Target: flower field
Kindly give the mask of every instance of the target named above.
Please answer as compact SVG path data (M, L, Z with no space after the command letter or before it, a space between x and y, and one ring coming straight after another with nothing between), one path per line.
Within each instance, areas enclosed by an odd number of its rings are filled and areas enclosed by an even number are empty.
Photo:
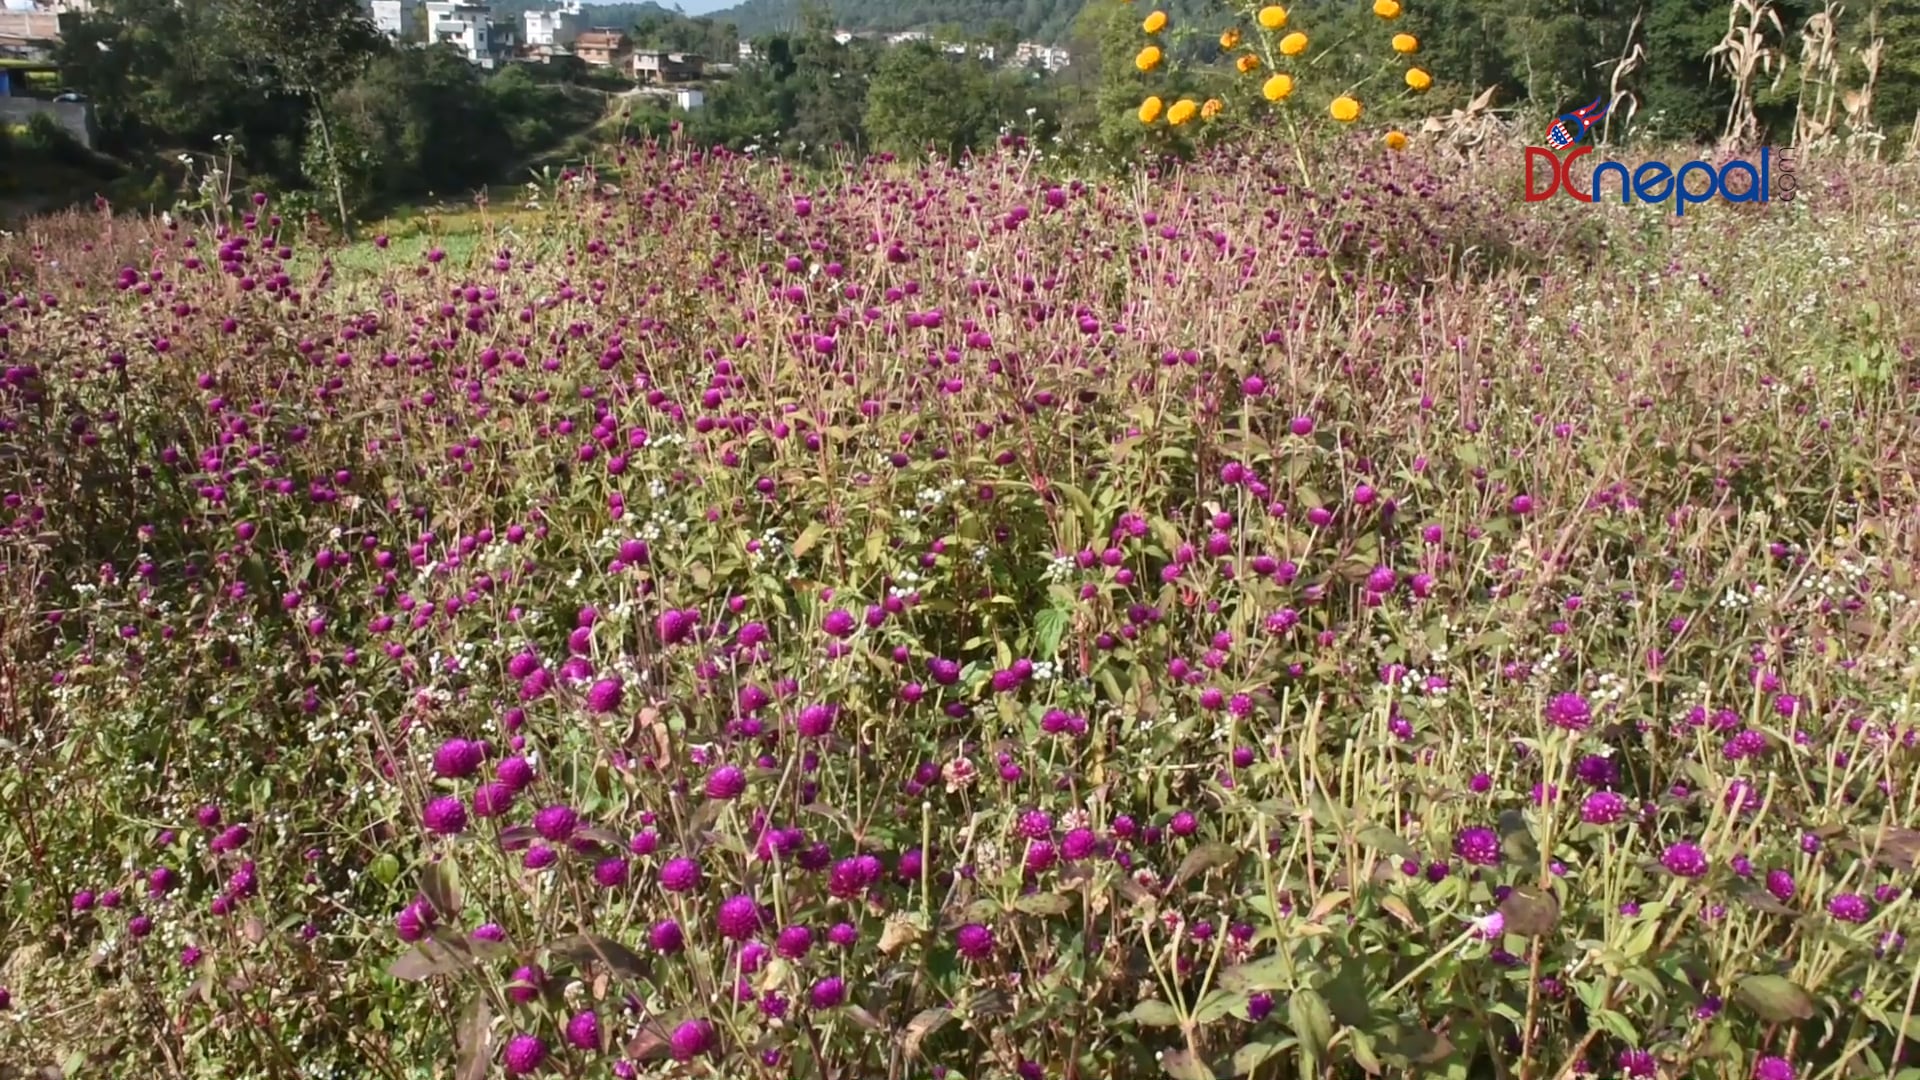
M679 145L637 146L500 225L323 251L262 197L205 222L56 217L0 242L0 812L0 1076L460 1078L527 1075L932 1080L1283 1076L1920 1078L1920 636L1919 177L1910 166L1804 161L1796 202L1702 208L1679 223L1649 208L1519 201L1519 147L1464 162L1355 131L1314 159L1251 149L1118 179L1062 179L1018 145L954 169L871 159L824 177Z

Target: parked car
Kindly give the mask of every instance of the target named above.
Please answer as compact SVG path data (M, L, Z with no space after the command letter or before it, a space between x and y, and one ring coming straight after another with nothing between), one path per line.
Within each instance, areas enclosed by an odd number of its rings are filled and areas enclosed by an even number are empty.
M89 100L86 95L77 92L67 91L59 94L53 99L55 102L78 103L83 103Z

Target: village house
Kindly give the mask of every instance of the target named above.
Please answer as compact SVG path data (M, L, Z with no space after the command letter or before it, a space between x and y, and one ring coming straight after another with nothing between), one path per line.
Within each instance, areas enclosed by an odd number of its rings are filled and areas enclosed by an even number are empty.
M630 70L636 81L645 84L664 84L699 80L704 72L704 59L697 54L648 50L638 50L632 54Z
M573 44L574 53L589 65L597 67L615 67L626 68L630 64L631 42L627 34L616 29L596 28L579 33Z

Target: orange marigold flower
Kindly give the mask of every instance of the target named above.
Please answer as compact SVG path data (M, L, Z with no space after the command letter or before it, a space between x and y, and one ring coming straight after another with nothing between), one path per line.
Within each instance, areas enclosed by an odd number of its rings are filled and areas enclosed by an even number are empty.
M1211 120L1220 114L1224 108L1224 104L1220 99L1210 98L1201 106L1201 116L1203 120Z
M1239 46L1241 39L1241 31L1237 28L1229 28L1222 33L1219 39L1220 47L1224 50L1233 50Z
M1395 130L1387 133L1384 139L1385 144L1391 151L1403 151L1407 146L1409 141L1407 135L1401 131Z
M1405 33L1394 34L1392 41L1392 46L1395 51L1402 54L1413 54L1419 50L1419 41L1414 35Z
M1402 12L1402 6L1399 0L1374 0L1373 11L1379 17L1386 20L1398 19Z
M1164 11L1156 10L1146 17L1142 25L1144 31L1148 34L1156 34L1165 28L1168 22L1168 16Z
M1423 92L1432 86L1432 76L1423 69L1415 67L1408 69L1405 75L1405 82L1411 89L1417 92Z
M1288 20L1288 14L1284 7L1277 5L1269 5L1262 8L1258 13L1258 20L1261 26L1270 31L1276 31L1284 28Z
M1279 48L1282 54L1289 56L1297 56L1306 51L1309 44L1308 36L1304 33L1296 31L1287 35L1280 41Z
M1149 45L1141 50L1136 57L1135 63L1140 72L1150 72L1160 65L1163 59L1163 52L1158 46Z
M1199 104L1189 99L1181 99L1168 110L1167 117L1169 124L1176 126L1180 126L1192 120L1199 111Z
M1138 113L1140 121L1144 124L1151 125L1159 118L1164 109L1164 102L1157 96L1153 96L1146 99L1139 108Z
M1330 105L1329 110L1333 119L1342 123L1350 123L1358 119L1362 111L1360 103L1355 99L1346 95L1340 95Z
M1277 102L1286 98L1293 92L1294 86L1293 79L1288 74L1280 73L1274 75L1267 80L1263 87L1263 95L1270 101Z
M1236 58L1236 67L1240 73L1245 74L1255 71L1260 65L1261 61L1257 55L1249 53Z

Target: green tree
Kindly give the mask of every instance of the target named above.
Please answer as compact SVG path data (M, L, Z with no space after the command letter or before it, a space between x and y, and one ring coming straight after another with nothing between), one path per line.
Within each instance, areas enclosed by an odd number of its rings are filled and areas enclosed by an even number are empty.
M245 58L258 86L296 96L310 106L331 179L330 184L343 231L352 236L352 219L347 206L347 165L335 141L328 117L327 96L340 86L346 85L385 44L357 0L224 0L222 26Z
M1002 86L977 57L950 55L924 41L888 49L868 89L864 129L874 147L914 157L930 146L952 159L985 145L997 132L1007 102Z

